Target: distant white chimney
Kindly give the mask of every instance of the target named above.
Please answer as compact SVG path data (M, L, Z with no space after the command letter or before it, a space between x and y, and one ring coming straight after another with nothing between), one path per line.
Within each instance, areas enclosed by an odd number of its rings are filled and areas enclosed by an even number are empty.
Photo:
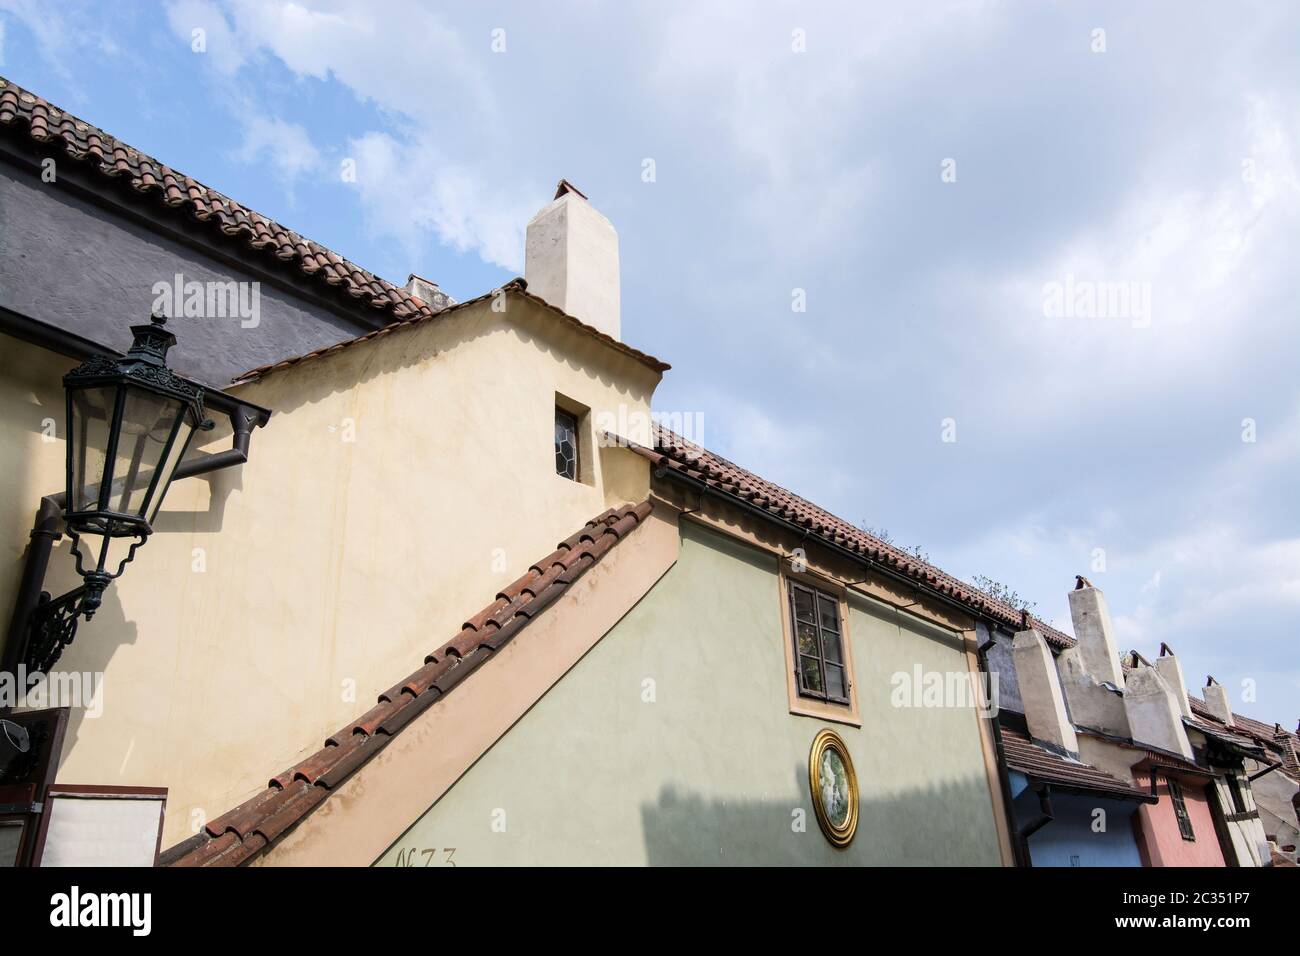
M1154 665L1157 671L1175 693L1183 716L1188 717L1193 716L1190 706L1184 677L1180 663L1167 644L1162 643L1159 656Z
M616 339L620 338L620 287L618 237L614 226L595 209L581 192L565 180L560 180L554 201L540 211L526 226L525 277L529 291L556 307Z
M437 311L455 304L455 300L446 293L434 282L412 273L409 277L403 291L420 299L426 304Z
M1079 645L1081 663L1086 674L1098 682L1111 684L1120 689L1125 688L1125 681L1114 639L1108 607L1103 593L1082 576L1077 576L1076 589L1068 594L1074 633Z
M1178 754L1189 760L1193 759L1193 752L1182 721L1182 715L1174 691L1154 667L1140 662L1129 674L1123 702L1127 713L1131 737L1137 743Z
M1061 749L1077 754L1079 749L1077 737L1067 712L1052 654L1040 632L1032 628L1017 632L1012 644L1012 657L1021 698L1029 731L1032 737L1052 744Z
M1227 726L1233 726L1233 717L1230 703L1226 689L1211 676L1209 676L1203 692L1207 708Z

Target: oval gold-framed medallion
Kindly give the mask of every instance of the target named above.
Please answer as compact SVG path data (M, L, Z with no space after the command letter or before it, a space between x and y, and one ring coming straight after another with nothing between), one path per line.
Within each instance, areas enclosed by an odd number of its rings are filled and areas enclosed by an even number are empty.
M823 729L814 738L809 759L809 780L813 803L820 827L828 840L837 847L847 847L853 838L857 827L859 808L859 790L852 762L845 744L838 734L828 729Z

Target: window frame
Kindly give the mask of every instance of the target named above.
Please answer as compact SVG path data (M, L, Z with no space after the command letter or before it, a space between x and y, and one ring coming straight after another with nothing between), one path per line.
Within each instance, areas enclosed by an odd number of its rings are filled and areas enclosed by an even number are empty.
M1166 783L1182 839L1188 842L1197 842L1193 826L1187 808L1181 785L1170 777L1166 777Z
M556 435L553 441L553 447L558 460L558 448L559 442L558 433L561 426L561 416L566 417L571 422L572 438L574 448L573 465L573 474L571 475L559 469L557 459L556 476L579 483L582 483L582 466L581 415L564 407L557 402L554 409L554 424Z
M860 702L856 690L856 672L854 667L847 590L836 581L804 569L795 571L785 559L779 561L777 598L782 631L788 709L788 713L861 727ZM799 673L799 656L795 640L797 632L791 583L808 589L835 603L838 619L840 653L845 682L846 698L811 696L801 692L803 688ZM814 596L814 609L819 606ZM819 630L819 651L822 649Z
M1246 803L1244 790L1241 785L1241 781L1236 772L1230 770L1224 775L1233 809L1233 815L1245 814L1249 812Z
M796 659L795 673L800 696L848 706L851 702L851 681L843 662L843 622L838 597L797 580L787 579L786 583L792 634L794 644L792 651ZM806 654L799 645L799 626L802 622L813 626L817 645L816 654ZM804 680L806 659L816 661L821 689L809 687ZM807 594L811 609L811 620L805 622L799 618L796 608L796 595L801 592ZM841 685L845 691L843 697L831 694L828 669L837 667L842 673ZM838 661L832 660L827 652L828 636L837 645ZM827 616L826 605L833 606L834 627L829 626L823 618Z

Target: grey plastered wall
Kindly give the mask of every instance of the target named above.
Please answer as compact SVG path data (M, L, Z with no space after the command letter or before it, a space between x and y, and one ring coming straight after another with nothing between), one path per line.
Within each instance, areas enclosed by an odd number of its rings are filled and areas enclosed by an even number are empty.
M996 644L987 651L987 661L990 672L997 675L998 683L998 705L1001 710L1024 714L1024 707L1020 693L1017 676L1011 651L1012 636L995 631ZM988 630L985 624L981 622L976 624L977 630L977 637L981 645L988 641Z
M200 251L91 202L56 184L43 183L37 174L7 162L0 162L0 306L124 352L132 341L128 326L148 320L156 281L173 282L176 274L197 282L260 282L260 315L256 328L244 328L238 318L172 318L171 326L179 339L170 363L182 373L208 385L224 388L231 378L247 370L361 334L370 329Z
M851 603L849 630L864 723L861 729L788 714L778 578L774 557L684 521L680 559L656 587L379 859L379 865L443 863L450 847L458 864L999 864L998 845L976 714L971 707L896 708L891 701L892 676L920 664L926 670L966 670L965 656L951 635L909 627L905 616L866 599ZM862 794L859 832L847 851L831 847L818 828L808 792L807 763L811 740L825 726L834 726L850 748Z

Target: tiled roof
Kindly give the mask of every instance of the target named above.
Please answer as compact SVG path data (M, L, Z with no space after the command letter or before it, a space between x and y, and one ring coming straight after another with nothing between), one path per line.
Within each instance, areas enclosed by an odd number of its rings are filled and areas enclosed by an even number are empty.
M1300 736L1295 732L1285 730L1279 725L1269 725L1257 720L1232 712L1233 727L1229 728L1211 711L1203 700L1188 693L1188 701L1194 716L1189 723L1197 729L1232 744L1249 747L1258 744L1274 754L1277 759L1283 761L1286 771L1293 775L1300 773L1300 766L1292 761L1290 752L1284 750L1279 737L1290 741L1293 749L1300 750Z
M1008 768L1044 782L1074 789L1102 793L1124 799L1138 799L1151 802L1149 794L1092 766L1054 753L1038 745L1020 731L1004 725L1001 729L1002 740Z
M1183 723L1207 736L1211 737L1231 746L1250 751L1259 751L1260 747L1252 738L1233 732L1220 723L1216 723L1209 720L1194 716L1183 718Z
M454 307L452 300L439 290L436 301L428 302L354 264L335 252L279 224L128 145L4 78L0 77L0 127L40 145L52 145L105 178L128 184L122 195L138 201L184 211L194 221L226 237L242 240L248 249L264 254L268 266L295 270L302 275L319 280L324 290L332 289L372 322L409 323L427 320ZM579 328L662 372L669 366L546 304L548 308ZM372 338L372 333L249 371L235 380L256 379L274 370ZM518 279L506 284L522 291L524 282ZM388 326L375 331L388 332Z
M376 706L329 737L321 749L273 778L265 789L231 811L209 822L201 832L163 853L161 863L172 866L237 866L254 859L328 798L330 792L388 744L408 724L488 660L644 520L652 508L648 502L610 510L592 520L498 594L493 602L465 623L458 635L425 658L425 665L380 695Z
M818 537L877 562L1007 626L1020 628L1026 619L1021 611L872 535L783 488L756 475L665 428L656 426L654 450L627 443L660 466L704 483L712 489L764 510L774 517L799 525ZM1058 648L1072 647L1076 643L1073 637L1030 615L1027 620L1052 645Z
M249 370L233 379L234 384L256 381L274 372L352 347L422 323L435 317L441 319L457 311L474 306L497 295L498 289L473 299L452 305L438 312L414 317L348 340L319 348L304 354ZM525 279L515 278L504 284L499 291L508 291L521 296L551 313L561 320L659 372L667 371L671 366L616 339L576 319L539 297L528 292Z
M1079 735L1093 738L1142 755L1133 766L1153 765L1166 768L1170 768L1192 774L1213 775L1204 767L1173 752L1155 748L1134 741L1130 738L1124 738L1105 733L1092 728L1075 727Z
M241 239L249 249L265 253L268 262L291 267L335 290L369 312L372 319L390 321L430 315L451 303L443 293L439 301L427 303L333 252L145 154L11 82L0 77L0 128L23 129L32 142L60 146L65 154L109 179L124 181L139 200L186 211L192 219L225 236Z

